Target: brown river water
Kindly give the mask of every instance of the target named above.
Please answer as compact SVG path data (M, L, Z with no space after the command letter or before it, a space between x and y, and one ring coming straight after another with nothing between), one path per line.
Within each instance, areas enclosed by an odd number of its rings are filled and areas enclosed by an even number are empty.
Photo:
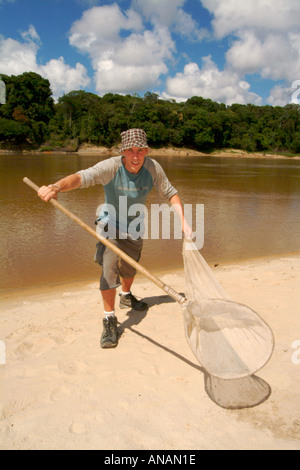
M219 157L157 157L153 157L162 165L168 177L180 194L183 204L204 205L204 244L201 252L208 263L212 265L258 257L287 254L300 251L300 159L266 159ZM98 281L101 269L94 263L95 239L54 207L41 201L33 190L22 182L25 175L39 185L52 183L69 174L90 166L105 158L94 155L34 154L1 154L0 159L0 232L1 236L0 259L0 293L6 293L25 288L35 288L51 286L78 281ZM156 274L183 267L182 252L182 240L149 239L144 240L144 249L140 263L150 271ZM59 201L93 228L96 209L105 200L102 185L86 189L81 189L60 195ZM148 198L147 205L164 203L153 189Z

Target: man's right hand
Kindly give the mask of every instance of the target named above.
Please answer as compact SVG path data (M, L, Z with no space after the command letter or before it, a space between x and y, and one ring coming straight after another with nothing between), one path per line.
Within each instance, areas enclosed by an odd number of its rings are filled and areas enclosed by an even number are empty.
M56 199L57 199L57 194L60 192L58 187L51 185L47 186L42 186L39 188L38 195L44 202L49 202L49 200L53 198Z

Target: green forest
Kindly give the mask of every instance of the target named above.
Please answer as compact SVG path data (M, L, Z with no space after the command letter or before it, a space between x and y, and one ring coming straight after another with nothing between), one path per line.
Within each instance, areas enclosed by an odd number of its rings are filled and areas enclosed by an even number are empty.
M82 143L87 143L100 146L112 147L120 142L120 132L133 127L141 127L147 132L149 145L155 148L172 146L189 148L205 152L221 149L240 149L251 152L272 152L292 155L300 152L300 105L291 104L281 107L233 104L229 106L196 95L181 104L171 100L163 100L155 93L147 92L143 97L136 95L122 95L109 93L101 97L89 92L75 90L64 95L54 102L49 81L32 71L16 76L0 74L0 78L5 84L5 103L0 105L0 148L13 149L28 149L45 151L56 150L76 151Z

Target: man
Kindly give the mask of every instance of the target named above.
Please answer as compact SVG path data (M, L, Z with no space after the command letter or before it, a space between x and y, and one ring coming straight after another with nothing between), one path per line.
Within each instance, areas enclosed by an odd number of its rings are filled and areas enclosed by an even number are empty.
M182 227L185 236L192 237L192 231L184 217L182 205L176 189L171 185L162 168L156 161L147 157L148 149L146 133L141 129L130 129L121 133L122 143L122 156L109 158L88 169L79 171L47 186L42 186L37 194L46 202L53 198L57 198L57 194L79 188L85 188L97 184L103 184L105 193L105 203L97 220L97 229L113 243L135 260L139 262L143 244L142 227L138 233L130 234L130 225L134 216L129 216L130 208L135 204L145 205L146 199L153 186L160 195L167 199L174 208L181 219ZM115 306L116 288L121 285L120 308L131 308L135 310L147 310L147 304L136 299L131 292L131 287L135 276L136 270L103 244L99 241L95 259L102 267L102 272L100 280L100 289L102 296L104 309L103 330L100 342L102 348L116 347L118 343L117 319L115 313ZM126 197L126 211L122 210L122 203Z

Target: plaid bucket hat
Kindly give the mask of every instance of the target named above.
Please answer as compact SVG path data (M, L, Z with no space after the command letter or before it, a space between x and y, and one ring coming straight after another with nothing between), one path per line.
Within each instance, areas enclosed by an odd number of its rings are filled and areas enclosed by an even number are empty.
M144 148L148 148L147 140L147 136L144 130L135 128L134 129L130 129L121 133L122 144L121 149L123 151L127 149L129 149L133 147Z

